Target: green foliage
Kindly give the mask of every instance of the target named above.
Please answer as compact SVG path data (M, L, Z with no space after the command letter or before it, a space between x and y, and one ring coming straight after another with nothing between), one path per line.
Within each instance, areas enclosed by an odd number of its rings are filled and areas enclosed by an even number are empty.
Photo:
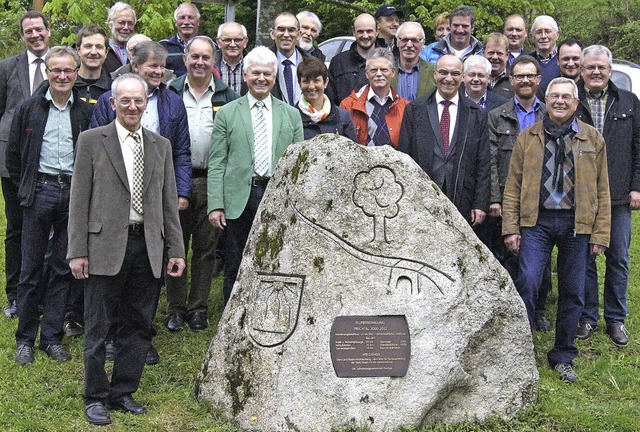
M30 2L21 0L0 0L0 51L2 54L2 58L16 54L23 50L24 46L19 38L18 23L20 18L30 5Z

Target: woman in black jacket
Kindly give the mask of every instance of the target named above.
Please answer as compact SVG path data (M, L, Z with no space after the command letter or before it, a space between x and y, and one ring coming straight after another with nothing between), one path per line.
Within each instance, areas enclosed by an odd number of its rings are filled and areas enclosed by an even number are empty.
M301 114L305 141L319 134L330 133L341 135L357 142L355 130L351 116L349 112L331 103L324 92L328 84L328 72L324 62L314 57L304 58L297 68L297 74L302 94L297 106Z

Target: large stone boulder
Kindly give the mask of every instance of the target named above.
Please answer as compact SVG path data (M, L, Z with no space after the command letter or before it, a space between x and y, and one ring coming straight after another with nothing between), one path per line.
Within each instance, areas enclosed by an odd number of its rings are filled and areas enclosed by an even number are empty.
M387 431L403 425L418 426L429 423L480 420L495 416L509 419L536 402L538 378L526 310L509 276L480 241L454 206L409 157L389 147L366 148L334 135L325 135L291 146L281 160L264 196L251 232L233 294L221 318L198 381L197 397L228 414L241 428L260 431L324 431L365 426L374 431Z

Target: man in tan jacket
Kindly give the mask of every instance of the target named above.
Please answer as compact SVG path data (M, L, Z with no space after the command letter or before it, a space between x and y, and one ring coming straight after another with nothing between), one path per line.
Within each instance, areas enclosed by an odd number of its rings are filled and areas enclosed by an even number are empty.
M547 113L543 119L521 133L514 147L503 198L503 234L506 247L511 253L519 253L520 274L514 283L524 302L532 329L535 312L535 300L545 264L553 247L558 246L558 304L554 347L548 352L548 361L564 381L574 382L577 378L571 363L578 353L574 343L577 325L584 306L584 285L588 256L601 254L609 244L611 209L605 143L596 129L576 119L574 114L579 102L577 86L570 78L556 78L549 84L546 94Z

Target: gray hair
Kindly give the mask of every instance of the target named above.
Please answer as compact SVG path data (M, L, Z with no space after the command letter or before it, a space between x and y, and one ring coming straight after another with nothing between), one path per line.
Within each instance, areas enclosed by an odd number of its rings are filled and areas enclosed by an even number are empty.
M487 74L491 75L491 70L492 66L488 59L480 55L471 55L464 61L463 66L463 71L466 75L468 68L478 66L484 68Z
M227 22L219 25L217 32L217 37L220 38L222 34L224 27L230 24L235 24L240 26L244 38L247 38L248 36L246 27L242 24L235 22Z
M190 39L187 43L185 49L185 54L188 54L191 46L195 40L203 40L210 44L213 51L214 55L216 50L216 45L210 37L202 35L198 35Z
M366 69L368 69L370 61L380 58L385 59L390 62L391 68L394 68L395 60L392 52L390 52L387 48L379 47L375 48L368 53L366 60Z
M275 53L268 48L264 46L258 46L252 50L244 57L243 68L243 72L247 72L251 67L255 65L260 66L266 66L273 67L274 73L277 73L278 61Z
M117 98L118 88L121 82L130 79L134 79L138 81L143 85L144 89L145 99L148 91L148 86L142 77L136 74L132 73L126 73L117 77L112 83L111 87L112 97Z
M545 23L551 26L555 31L559 31L559 27L556 21L553 17L546 15L542 15L535 18L531 26L531 30L530 31L532 34L535 33L536 26L539 24Z
M133 49L132 55L130 60L132 64L138 66L146 62L151 57L163 60L166 60L168 53L166 49L162 45L157 42L149 41L143 41L135 45Z
M417 22L411 21L406 21L403 23L397 28L396 33L396 37L400 37L398 36L401 35L401 31L406 27L413 26L417 27L419 29L421 36L424 42L425 37L425 33L423 28L421 24Z
M194 11L195 9L196 16L199 20L201 18L201 14L199 10L196 6L195 4L187 2L183 2L175 9L174 14L174 21L177 21L178 13L179 10L183 7L188 7L186 6L193 8Z
M582 66L585 61L585 57L588 55L601 55L603 54L607 56L609 66L612 66L613 62L612 54L610 50L606 46L600 45L592 45L582 50L581 55L580 62Z
M574 80L569 78L563 77L559 77L554 79L549 83L545 93L545 98L548 97L551 92L552 85L553 86L557 84L570 84L572 85L572 89L573 97L578 100L578 88Z
M117 14L121 12L129 10L133 13L134 19L134 24L137 23L137 18L135 10L128 4L123 2L116 2L112 7L108 9L108 17L107 22L108 24L114 21Z
M318 36L320 35L322 28L322 24L320 20L316 14L312 12L308 11L300 11L296 16L296 17L300 23L303 19L308 19L310 20L316 25L317 29Z
M49 66L49 62L51 58L56 57L70 56L73 58L76 65L76 69L80 67L81 63L80 64L80 59L78 55L76 50L68 46L54 46L46 54L44 59L45 65L48 70Z

